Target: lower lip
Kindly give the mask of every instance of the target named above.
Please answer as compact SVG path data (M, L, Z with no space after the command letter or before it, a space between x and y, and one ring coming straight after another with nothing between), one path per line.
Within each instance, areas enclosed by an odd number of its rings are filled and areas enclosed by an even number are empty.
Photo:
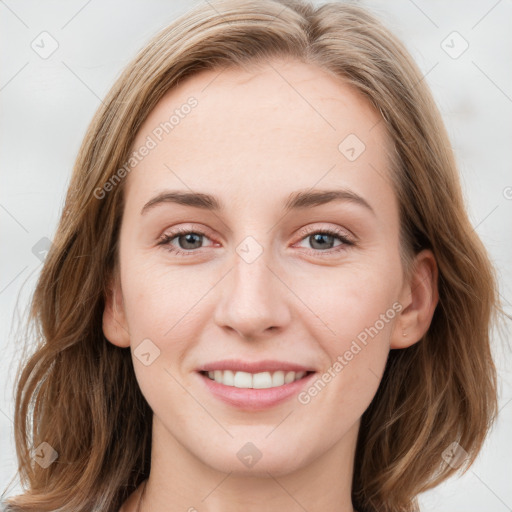
M222 401L232 406L251 411L262 410L276 405L295 395L311 381L316 372L313 372L298 380L278 387L260 389L246 388L240 388L232 386L227 386L210 379L206 374L198 373L208 390L215 396Z

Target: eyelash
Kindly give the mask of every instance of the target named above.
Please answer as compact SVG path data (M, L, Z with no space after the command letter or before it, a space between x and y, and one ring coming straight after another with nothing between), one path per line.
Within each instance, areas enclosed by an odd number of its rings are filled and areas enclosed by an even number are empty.
M317 256L328 256L346 249L346 247L355 245L355 243L347 238L344 232L335 228L327 228L320 230L312 230L305 232L299 242L315 234L325 234L336 237L343 243L336 247L326 250L307 249L308 252ZM184 228L178 228L172 232L162 235L157 245L162 246L166 250L174 254L181 256L190 256L198 252L198 250L182 250L171 245L170 242L177 237L188 234L195 234L209 238L205 233L200 230L195 230Z

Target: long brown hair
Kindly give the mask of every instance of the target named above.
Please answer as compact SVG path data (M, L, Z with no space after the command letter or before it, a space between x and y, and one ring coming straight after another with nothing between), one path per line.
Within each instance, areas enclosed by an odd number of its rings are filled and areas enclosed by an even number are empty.
M486 252L466 215L456 164L442 119L419 69L401 42L368 11L352 4L332 3L317 7L299 0L224 0L195 8L158 33L125 69L94 116L78 153L60 222L33 295L29 314L38 344L32 354L20 363L15 394L15 438L20 477L26 492L7 501L7 511L117 511L129 494L149 475L152 413L137 384L129 351L106 341L101 327L108 281L117 270L117 242L123 203L123 179L99 198L97 191L116 175L129 157L137 130L165 92L199 70L239 67L285 56L317 65L359 90L380 113L393 143L394 166L392 176L400 207L403 250L410 255L424 248L432 249L439 268L439 302L430 327L424 338L407 349L391 351L378 393L362 417L356 455L352 494L354 505L359 511L417 511L417 495L447 479L456 469L443 460L443 452L455 441L470 455L466 467L472 464L496 415L496 372L491 355L489 335L499 303L495 275ZM46 468L34 462L32 451L38 449L57 451L57 459Z

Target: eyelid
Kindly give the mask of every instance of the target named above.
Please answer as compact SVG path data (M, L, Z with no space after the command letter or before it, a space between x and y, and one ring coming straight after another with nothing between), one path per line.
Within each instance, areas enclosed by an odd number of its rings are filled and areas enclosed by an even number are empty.
M214 246L216 242L207 234L211 231L210 229L201 227L197 229L195 228L193 223L184 226L182 225L176 227L168 228L158 237L156 245L170 253L179 257L184 256L192 256L202 254L204 249ZM171 243L173 240L181 235L189 234L191 233L195 233L212 241L211 245L192 250L185 250L175 246Z
M340 226L326 225L320 225L317 223L315 224L311 224L299 229L298 237L299 237L298 241L301 241L305 236L319 232L330 232L334 233L338 236L345 238L351 242L355 243L359 240L353 232L347 229Z
M216 244L208 234L209 229L202 227L198 229L194 228L192 223L186 226L179 226L175 228L170 228L170 232L165 231L159 236L157 245L176 255L190 256L196 254L202 254L203 250ZM337 226L320 226L316 223L299 229L298 239L293 245L301 242L309 236L314 234L321 233L333 236L341 241L339 245L329 249L321 250L306 248L301 248L310 254L322 256L331 256L349 247L356 245L357 237L348 229ZM214 244L201 248L187 250L172 246L171 241L180 236L180 235L194 233L200 236L211 240Z
M191 223L182 225L175 227L166 228L158 238L159 240L167 236L174 237L181 234L185 234L193 232L202 235L211 239L213 232L212 230L201 225Z

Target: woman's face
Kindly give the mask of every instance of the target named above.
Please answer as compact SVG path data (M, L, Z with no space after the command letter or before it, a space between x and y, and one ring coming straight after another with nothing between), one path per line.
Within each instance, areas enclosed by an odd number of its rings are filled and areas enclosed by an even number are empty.
M249 74L240 70L204 71L189 78L164 96L140 128L133 147L139 155L126 179L125 204L120 235L120 276L114 316L104 315L104 331L112 343L131 348L136 376L142 392L154 412L154 444L179 446L205 465L221 471L283 474L300 468L331 451L351 456L361 417L378 388L390 348L413 344L415 333L403 338L405 312L412 302L410 283L405 281L400 257L398 204L391 184L387 148L391 147L381 118L358 93L316 67L292 61L275 61ZM234 362L232 386L227 373L216 372L227 384L215 383L198 371L206 365L216 369L224 359ZM296 383L280 386L280 367L285 378L294 364L313 372ZM252 390L238 387L257 383L278 387ZM263 362L262 368L243 367L242 362ZM310 196L321 191L333 191L332 195ZM272 369L269 375L252 376ZM253 371L238 374L236 368Z

